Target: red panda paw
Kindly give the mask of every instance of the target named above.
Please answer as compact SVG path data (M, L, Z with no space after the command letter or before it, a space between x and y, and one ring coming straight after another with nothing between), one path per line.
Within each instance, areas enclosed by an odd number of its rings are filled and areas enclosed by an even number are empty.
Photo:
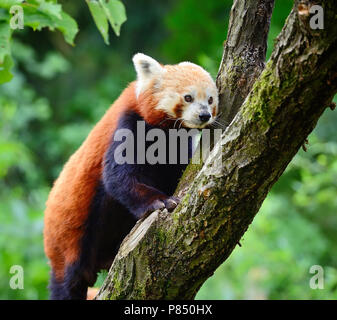
M145 211L146 215L147 214L160 209L164 209L165 207L165 203L161 199L157 199L155 200L147 206L146 210Z
M176 208L180 201L180 199L176 197L172 196L172 197L167 198L164 202L166 209L170 212L174 210Z
M175 197L171 196L173 197L168 197L165 199L157 199L155 200L145 208L144 213L144 215L146 215L154 211L167 208L166 209L170 212L173 211L179 203L181 201L176 197Z

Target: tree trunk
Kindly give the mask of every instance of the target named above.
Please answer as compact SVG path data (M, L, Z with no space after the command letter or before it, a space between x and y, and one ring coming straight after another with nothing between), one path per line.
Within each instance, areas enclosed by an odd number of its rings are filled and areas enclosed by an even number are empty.
M137 224L123 242L97 298L102 299L193 299L203 283L231 253L252 221L271 187L278 179L314 127L326 107L330 106L333 97L337 90L337 33L336 22L337 8L333 0L301 1L297 0L278 39L271 58L246 99L244 93L239 93L238 76L243 70L247 91L260 71L260 66L246 69L235 68L237 75L233 76L225 62L233 60L230 66L236 65L235 53L240 52L241 39L251 44L258 31L251 30L243 20L240 29L231 24L227 43L218 78L219 92L223 95L222 102L228 101L233 112L228 112L226 116L230 118L240 109L202 166L189 166L178 191L186 193L176 210L170 214L166 211L156 211ZM272 8L272 1L258 1L265 4L260 11L252 6L253 1L235 1L231 19L232 23L245 17L252 17L263 11L264 23L269 22L267 11ZM309 9L314 3L324 7L324 30L312 30L309 25L310 18ZM250 55L242 55L243 60Z

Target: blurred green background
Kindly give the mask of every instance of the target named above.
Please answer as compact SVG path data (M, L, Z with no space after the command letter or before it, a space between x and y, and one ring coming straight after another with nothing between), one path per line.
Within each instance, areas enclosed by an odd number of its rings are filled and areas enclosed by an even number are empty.
M59 31L52 32L45 29L37 33L28 27L15 32L12 42L12 51L14 63L14 78L0 87L0 299L48 299L47 284L49 276L49 268L43 250L43 213L46 199L52 184L67 159L79 146L94 125L127 84L136 77L131 61L132 55L137 52L148 54L165 63L177 63L185 59L202 65L215 77L221 57L223 43L226 36L231 0L183 0L169 1L147 0L124 0L128 19L121 29L120 38L110 32L110 46L105 44L94 23L85 1L61 1L64 11L70 14L77 22L80 30L76 38L74 47L67 44ZM336 132L337 112L327 109L314 132L310 135L308 152L300 151L267 197L259 213L242 240L242 247L237 247L229 258L203 286L196 297L200 299L337 299L337 156L337 137ZM293 2L289 0L276 0L269 38L268 57L273 47L273 41L282 28ZM309 283L311 276L309 270L312 265L321 265L324 269L324 290L311 290ZM9 271L12 265L21 265L24 269L24 290L12 290L9 285L11 275Z

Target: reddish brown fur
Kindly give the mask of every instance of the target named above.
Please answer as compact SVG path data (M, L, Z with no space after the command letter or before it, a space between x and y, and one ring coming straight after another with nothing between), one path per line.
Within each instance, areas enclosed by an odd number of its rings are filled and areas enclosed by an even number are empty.
M93 129L81 146L71 157L65 165L59 177L53 186L46 204L45 217L44 240L45 251L50 261L57 282L63 280L65 268L78 260L80 252L80 242L85 230L85 224L96 189L102 174L102 163L104 155L108 148L113 134L117 126L119 118L124 111L133 111L139 114L149 124L171 127L175 121L164 121L175 115L179 119L182 114L184 105L182 100L175 100L173 105L163 105L159 109L159 104L170 90L182 94L187 86L197 83L201 91L210 85L211 78L201 68L189 65L178 66L166 66L167 72L163 74L162 80L165 84L165 87L156 92L155 79L151 81L136 99L136 85L135 81L129 85ZM206 95L202 91L200 95ZM147 190L139 190L140 193Z
M178 105L177 103L173 109L174 112L176 117L179 118L181 118L182 117L184 105L182 103L178 103Z
M215 107L213 107L212 112L212 116L215 118L217 114L217 108Z
M152 93L152 89L148 89L139 96L139 100L137 105L136 106L136 112L143 116L144 120L148 123L152 125L155 125L160 123L164 121L167 117L167 115L161 110L157 110L156 107L158 101L154 100L153 94Z
M157 111L154 107L158 101L154 101L150 90L145 91L137 100L135 94L135 82L132 82L123 92L93 129L87 138L80 147L71 157L65 165L59 177L56 181L51 191L46 204L45 216L44 239L45 252L49 259L57 280L62 280L64 275L64 270L66 266L73 263L78 259L80 246L80 240L84 231L84 226L95 191L98 182L102 172L102 160L107 149L121 113L126 110L133 110L139 113L149 123L156 124L163 119L165 119L165 114L161 111Z

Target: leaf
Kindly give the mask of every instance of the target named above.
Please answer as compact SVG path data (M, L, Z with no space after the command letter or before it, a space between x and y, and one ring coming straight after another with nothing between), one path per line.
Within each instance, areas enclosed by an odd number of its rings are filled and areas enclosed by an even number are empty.
M0 25L0 84L7 82L8 82L12 79L13 75L11 72L11 70L14 64L11 54L10 41L12 33L8 22L1 22Z
M127 20L125 10L123 3L118 0L99 0L99 2L104 10L112 28L117 36L121 35L120 34L120 29L122 24Z
M11 70L14 64L12 57L10 55L6 55L4 59L4 61L2 65L0 65L0 84L4 84L2 83L9 82L13 77L13 73L12 75Z
M46 15L54 16L59 19L62 19L61 12L62 14L62 6L59 4L50 2L40 1L39 0L39 5L38 10L42 12L48 14Z
M63 34L65 39L69 44L74 45L74 41L75 37L79 30L78 27L77 23L71 16L64 12L62 12L61 15L61 19L57 20L57 29L59 29Z
M24 0L1 0L0 5L1 8L10 9L12 6L17 5L23 3Z
M4 62L5 57L8 55L10 55L10 46L11 30L8 22L1 22L0 25L0 69L1 67L1 66Z
M95 23L99 31L103 37L104 41L108 46L109 42L109 26L107 17L104 10L98 1L94 0L86 0L87 3L89 7L89 9L93 17Z
M0 21L3 20L7 21L7 19L8 21L10 17L7 9L6 11L4 8L0 8Z
M45 27L49 27L53 24L52 30L54 29L54 25L51 18L47 15L41 12L37 12L37 6L36 6L25 4L22 5L24 12L24 25L27 26L31 27L34 31L39 30L40 30Z
M11 35L12 33L9 25L8 22L3 22L1 23L0 24L0 84L7 82L11 80L13 76L11 72L11 70L14 64L11 55L10 43Z

